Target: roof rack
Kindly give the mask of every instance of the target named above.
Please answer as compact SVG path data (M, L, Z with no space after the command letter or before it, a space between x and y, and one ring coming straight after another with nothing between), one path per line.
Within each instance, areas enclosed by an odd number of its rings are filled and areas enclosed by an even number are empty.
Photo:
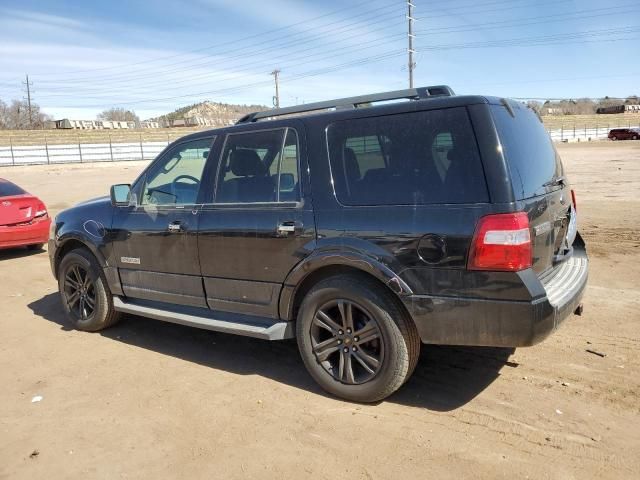
M402 99L420 100L436 96L451 96L455 95L453 91L449 86L443 85L438 85L385 92L312 103L251 113L244 116L235 123L240 124L254 122L263 119L287 115L331 109L349 109L358 108L360 105L393 100Z

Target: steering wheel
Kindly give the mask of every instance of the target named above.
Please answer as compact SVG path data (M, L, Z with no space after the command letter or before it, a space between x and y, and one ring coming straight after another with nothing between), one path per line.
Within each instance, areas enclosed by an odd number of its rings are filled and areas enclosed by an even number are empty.
M182 185L188 185L186 182L180 182L180 180L188 180L196 186L200 184L200 180L190 175L183 174L178 176L172 181L171 185L171 189L172 193L176 198L177 204L180 200L178 199L183 195L184 191L179 195L179 188L178 183L182 183Z
M199 184L200 180L190 175L183 174L178 176L173 180L172 184L174 185L178 183L181 179L185 179L190 180L195 184Z

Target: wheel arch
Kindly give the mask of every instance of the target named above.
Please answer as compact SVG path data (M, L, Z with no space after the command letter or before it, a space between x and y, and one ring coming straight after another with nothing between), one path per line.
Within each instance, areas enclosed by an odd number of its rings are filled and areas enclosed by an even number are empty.
M314 255L298 266L289 274L280 298L279 306L281 318L285 320L295 320L299 306L307 292L316 284L326 278L339 275L348 275L365 276L373 280L383 288L391 292L405 311L407 311L399 297L413 294L411 287L387 266L369 257L353 253L348 254L331 252L327 252L318 255Z
M54 272L56 277L57 277L60 264L66 254L73 250L82 248L90 252L98 262L103 269L107 266L105 259L94 245L82 237L74 235L69 235L59 239L54 261Z

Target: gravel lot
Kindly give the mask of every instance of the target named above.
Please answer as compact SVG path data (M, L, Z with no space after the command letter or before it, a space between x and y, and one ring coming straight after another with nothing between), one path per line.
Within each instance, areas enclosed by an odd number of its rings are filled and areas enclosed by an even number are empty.
M117 478L348 478L352 479L421 478L639 478L640 459L640 142L597 143L559 146L577 195L580 229L587 242L592 264L583 317L571 317L556 334L537 347L516 350L425 346L413 378L398 393L376 406L340 402L323 394L306 373L293 342L270 343L131 317L99 335L70 330L65 323L46 254L17 250L0 252L0 479ZM146 163L130 162L115 164L16 167L0 169L0 173L43 198L54 213L84 199L106 194L110 184L132 180ZM35 395L44 397L32 404Z

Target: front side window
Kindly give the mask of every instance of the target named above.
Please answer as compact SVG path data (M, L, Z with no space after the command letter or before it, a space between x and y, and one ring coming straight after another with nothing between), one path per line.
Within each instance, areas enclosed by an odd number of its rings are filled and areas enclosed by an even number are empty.
M345 205L411 205L445 203L469 203L488 202L488 192L475 136L465 107L339 121L329 126L328 139L330 161L335 191L338 200Z
M196 203L203 171L213 139L206 138L180 143L169 150L159 162L155 163L147 174L142 196L142 205L183 205Z
M292 127L272 130L232 134L228 136L222 153L216 188L216 203L264 203L298 201L300 197L298 162L299 156L297 134Z

